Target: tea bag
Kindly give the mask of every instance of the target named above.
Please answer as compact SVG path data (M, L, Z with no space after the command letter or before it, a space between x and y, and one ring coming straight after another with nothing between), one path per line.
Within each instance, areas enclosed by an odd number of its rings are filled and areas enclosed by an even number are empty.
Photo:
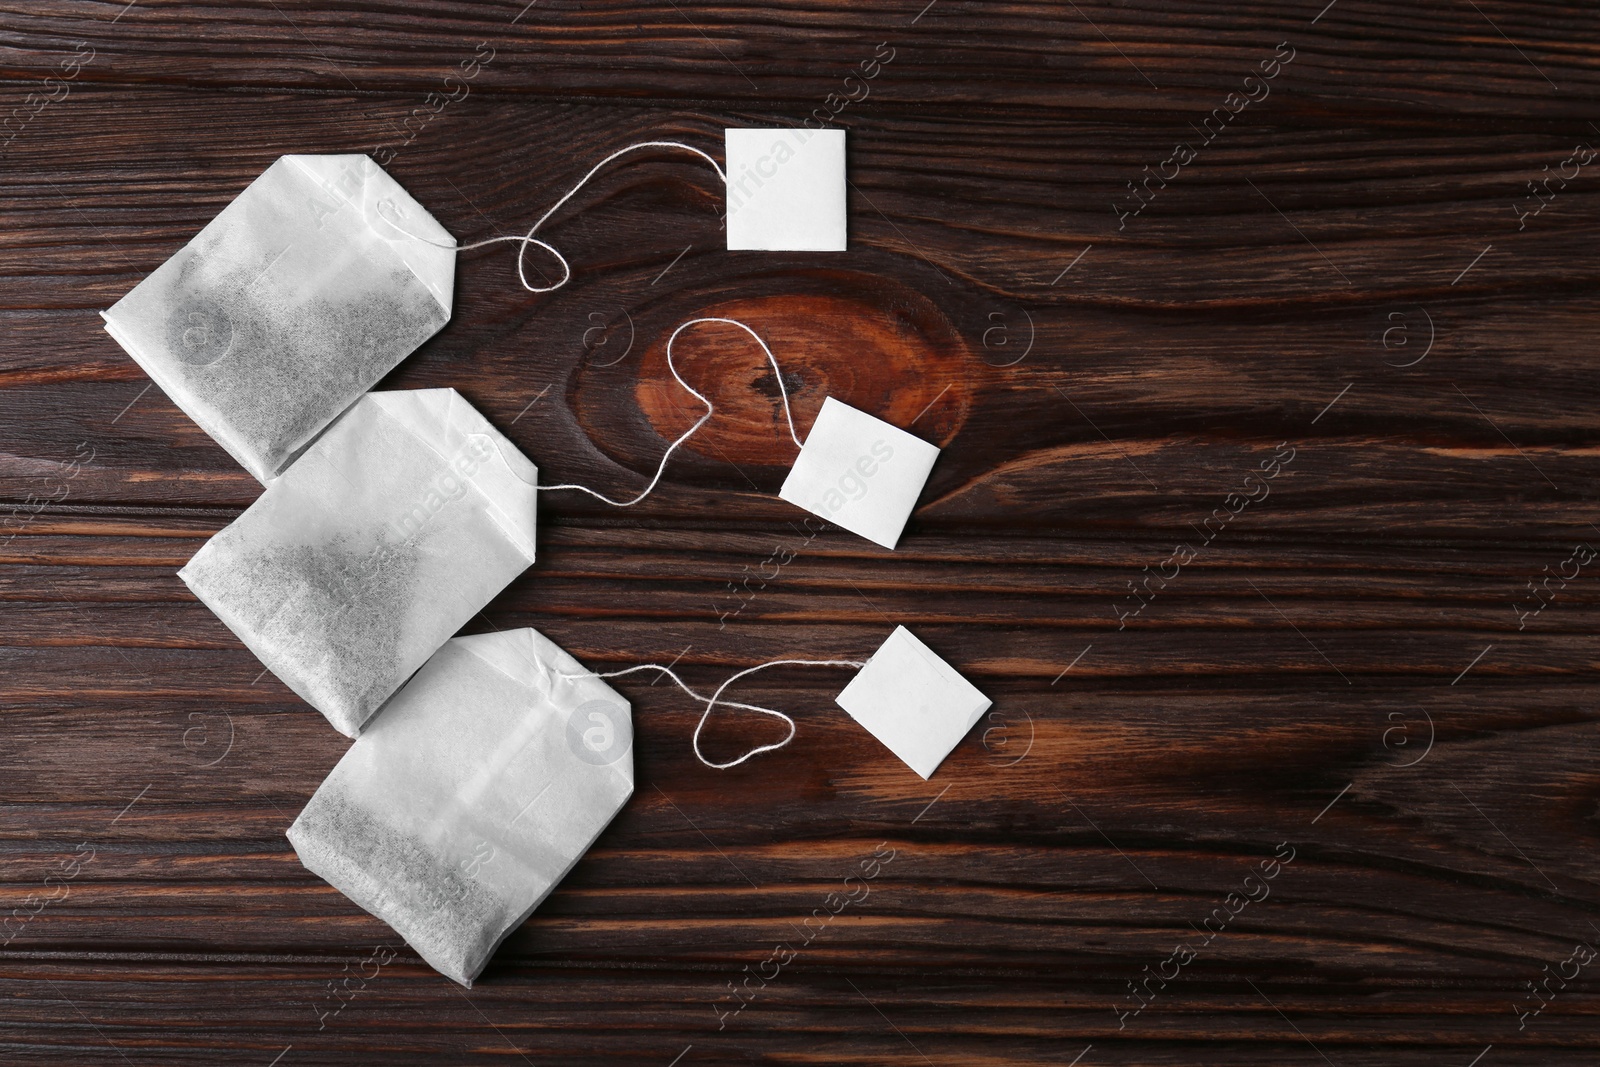
M353 737L383 702L446 641L535 558L536 468L454 390L370 392L339 419L233 523L212 537L179 573L192 591L291 689L323 713L338 731Z
M387 174L365 155L288 155L281 157L182 248L103 314L106 329L173 401L257 479L267 483L345 409L450 319L455 260L454 239Z
M581 857L633 792L631 713L628 702L536 630L519 630L456 638L446 643L394 698L325 779L287 833L303 865L390 926L440 972L469 988L503 939L520 926Z

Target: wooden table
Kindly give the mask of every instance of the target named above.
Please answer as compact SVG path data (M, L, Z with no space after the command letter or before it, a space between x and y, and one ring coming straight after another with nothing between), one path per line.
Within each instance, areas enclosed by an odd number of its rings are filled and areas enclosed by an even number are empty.
M0 11L0 198L0 905L13 919L0 960L0 1060L20 1064L884 1064L1573 1065L1594 1063L1600 1034L1600 875L1596 705L1596 353L1600 24L1586 6L1486 0L1442 4L874 3L350 3L13 0ZM649 501L624 513L571 493L542 504L540 561L468 628L535 626L595 669L674 659L694 684L779 656L863 658L905 623L995 699L992 713L925 782L833 705L848 671L769 670L743 690L798 717L795 744L721 774L691 756L695 707L666 685L620 679L638 722L636 796L469 993L430 971L391 931L299 866L282 833L348 743L269 674L173 573L260 490L101 330L98 317L283 153L383 152L393 175L461 239L520 231L604 154L633 140L680 138L719 152L724 126L797 124L811 114L849 130L851 250L845 255L725 252L718 180L692 156L645 153L604 173L543 231L575 264L572 284L546 297L522 291L506 245L461 256L454 320L383 385L458 388L555 479L635 491L696 410L665 372L663 337L687 317L728 314L757 325L784 366L803 433L827 394L885 417L945 449L898 552L835 529L813 537L776 493L793 455L761 356L731 331L686 335L679 356L720 409ZM846 877L878 849L893 850L865 899L831 914ZM717 752L772 738L775 727L728 716L712 729Z

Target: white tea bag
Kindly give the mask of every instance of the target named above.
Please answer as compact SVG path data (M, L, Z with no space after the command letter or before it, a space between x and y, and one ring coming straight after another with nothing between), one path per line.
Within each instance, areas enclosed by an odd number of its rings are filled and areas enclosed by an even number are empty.
M835 702L924 779L928 778L991 705L991 701L902 625L895 630L838 697Z
M303 865L390 926L440 972L469 988L502 940L520 926L581 857L633 792L631 708L621 696L534 629L456 638L446 643L395 697L328 775L287 833Z
M724 131L727 193L726 248L730 250L807 251L843 251L847 249L845 130L797 128L730 128Z
M259 480L270 482L324 427L450 319L455 260L454 238L371 159L363 155L288 155L281 157L183 247L104 314L106 329L173 401Z
M940 452L938 447L828 396L779 494L781 498L891 550L895 547Z
M324 714L338 731L353 737L378 707L447 640L535 559L536 468L453 389L370 392L339 419L237 519L205 544L179 573L192 591L289 687Z

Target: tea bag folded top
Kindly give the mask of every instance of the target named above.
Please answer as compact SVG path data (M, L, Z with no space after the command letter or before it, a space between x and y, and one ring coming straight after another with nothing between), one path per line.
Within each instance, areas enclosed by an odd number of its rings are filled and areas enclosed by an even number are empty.
M368 393L337 421L234 522L214 536L179 573L188 586L276 675L347 736L355 736L363 724L417 668L535 558L536 467L451 388Z
M627 701L536 630L524 629L452 639L437 652L346 753L289 829L288 836L304 866L389 925L440 972L469 988L503 938L520 926L581 857L633 792L631 714Z
M261 482L271 481L323 428L451 318L455 240L382 169L365 155L288 155L281 157L183 247L104 314L106 329L180 408Z

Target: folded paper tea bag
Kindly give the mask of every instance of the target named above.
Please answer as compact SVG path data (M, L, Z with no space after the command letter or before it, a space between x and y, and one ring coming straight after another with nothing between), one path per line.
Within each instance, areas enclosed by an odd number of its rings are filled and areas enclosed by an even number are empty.
M102 315L108 331L180 408L259 480L268 482L345 409L448 321L451 315L455 256L453 237L372 160L363 155L283 155L187 244Z
M846 251L847 245L845 131L837 129L796 128L731 128L724 131L727 193L726 246L728 250L807 251Z
M928 778L991 705L991 701L902 625L890 636L837 698L835 702L924 779Z
M304 866L389 925L440 972L469 988L502 940L521 925L581 857L633 792L630 704L556 645L531 628L451 639L395 697L328 775L287 833Z
M895 547L940 452L936 446L828 396L779 494L781 498L891 550Z
M354 737L373 712L455 632L535 559L536 468L453 389L370 392L341 417L234 522L214 536L179 573L194 593L289 687L324 714L340 732Z

